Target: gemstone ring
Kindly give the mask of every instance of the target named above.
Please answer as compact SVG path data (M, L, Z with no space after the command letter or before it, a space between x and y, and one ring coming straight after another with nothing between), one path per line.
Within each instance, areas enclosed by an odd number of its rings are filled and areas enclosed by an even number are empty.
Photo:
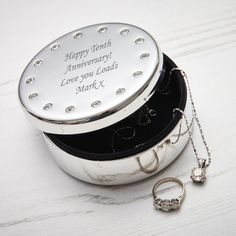
M185 193L185 189L184 185L182 181L174 177L168 177L158 181L154 186L152 191L153 197L153 203L156 208L160 210L167 211L175 210L179 209L182 202L184 198ZM167 182L173 182L177 183L181 186L182 190L181 194L175 198L169 199L161 199L161 198L157 196L157 190L159 186Z

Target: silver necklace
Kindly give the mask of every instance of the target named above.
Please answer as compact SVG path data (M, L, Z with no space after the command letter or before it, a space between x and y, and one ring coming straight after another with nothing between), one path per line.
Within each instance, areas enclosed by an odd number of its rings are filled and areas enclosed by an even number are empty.
M180 112L186 124L190 140L194 153L198 163L198 166L193 168L190 176L194 183L203 183L206 179L206 168L210 165L211 161L211 153L208 145L203 131L202 126L198 117L198 116L190 87L189 81L187 76L185 72L182 70L178 68L173 68L170 73L170 78L173 71L180 71L183 75L186 81L188 92L189 90L189 95L192 108L193 115L196 121L201 137L203 143L207 154L207 158L203 158L199 157L197 150L195 145L190 131L190 127L189 123L185 114L181 109L177 108L175 108L173 112L175 113L176 111Z
M192 122L194 118L195 119L207 154L206 158L199 157L198 153L191 134L191 128L188 121L185 112L178 108L173 109L173 116L177 112L181 112L181 121L184 120L186 124L187 130L192 147L198 164L198 166L193 168L190 176L194 183L204 183L206 179L206 169L211 163L211 153L208 145L198 116L190 87L189 81L185 72L178 68L173 68L170 72L168 80L166 85L163 89L158 92L164 91L166 95L170 90L168 89L171 77L171 74L175 71L180 71L182 74L186 82L192 108L193 117ZM159 210L168 211L175 210L179 209L184 197L185 191L185 187L182 181L174 177L168 177L158 181L154 186L152 191L153 199L153 203L155 207ZM157 188L162 184L166 182L176 182L182 187L182 191L181 195L176 198L170 199L162 199L157 196ZM174 143L178 141L180 137L181 133L181 122L180 127L179 133L177 139Z
M198 153L191 134L191 128L188 121L185 112L178 108L173 109L173 114L179 111L186 124L187 130L192 147L198 164L198 166L193 168L190 176L194 183L204 183L206 179L206 169L211 163L211 153L208 145L206 141L205 137L196 109L192 94L190 87L189 81L185 72L178 68L173 68L170 72L167 84L162 91L167 92L166 88L168 88L171 77L172 71L180 71L182 74L186 82L192 108L193 117L196 121L201 137L203 143L207 154L207 158L203 158L199 157ZM181 180L174 177L168 177L158 181L154 186L152 191L153 197L153 203L156 208L160 210L167 211L175 210L179 209L184 197L185 189L184 185ZM182 194L177 198L171 199L162 199L159 197L157 197L157 188L162 184L166 182L175 182L179 184L182 188ZM182 132L179 132L177 139L178 140ZM181 131L181 127L180 130Z

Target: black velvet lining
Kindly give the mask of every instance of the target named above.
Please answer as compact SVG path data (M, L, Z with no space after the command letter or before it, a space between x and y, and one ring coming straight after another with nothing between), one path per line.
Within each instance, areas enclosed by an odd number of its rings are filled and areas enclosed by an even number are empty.
M184 110L187 97L187 92L185 83L180 72L173 72L168 89L169 92L164 91L160 92L165 86L169 77L169 73L171 69L177 67L173 61L164 54L164 71L161 84L158 84L159 89L156 91L146 104L133 114L121 121L111 126L95 131L83 134L67 135L46 134L54 144L66 152L78 157L90 160L111 160L124 158L141 152L153 146L167 136L176 125L180 119L181 115L178 113L173 119L173 109L177 107ZM147 113L150 108L153 112L153 114Z

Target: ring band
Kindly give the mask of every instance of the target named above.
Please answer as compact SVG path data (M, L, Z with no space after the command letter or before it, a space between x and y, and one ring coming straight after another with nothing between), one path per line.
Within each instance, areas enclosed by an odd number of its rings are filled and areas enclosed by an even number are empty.
M152 191L153 197L153 203L156 208L160 210L166 211L175 210L179 209L182 202L184 198L185 192L185 188L183 182L177 178L173 177L168 177L158 181L154 186ZM181 186L182 190L181 194L176 198L168 199L162 199L157 196L156 191L160 185L167 182L173 182L177 183Z

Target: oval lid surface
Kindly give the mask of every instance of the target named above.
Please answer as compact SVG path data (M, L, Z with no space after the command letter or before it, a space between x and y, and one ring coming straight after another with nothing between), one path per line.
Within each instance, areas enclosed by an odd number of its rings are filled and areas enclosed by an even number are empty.
M51 43L39 52L28 64L21 77L19 85L19 96L21 104L27 115L36 127L43 131L50 133L63 134L70 134L83 133L103 128L113 124L123 119L133 113L145 103L152 96L153 89L159 78L163 63L163 56L158 46L153 38L145 31L133 25L118 23L105 23L85 27L69 33L59 38Z

